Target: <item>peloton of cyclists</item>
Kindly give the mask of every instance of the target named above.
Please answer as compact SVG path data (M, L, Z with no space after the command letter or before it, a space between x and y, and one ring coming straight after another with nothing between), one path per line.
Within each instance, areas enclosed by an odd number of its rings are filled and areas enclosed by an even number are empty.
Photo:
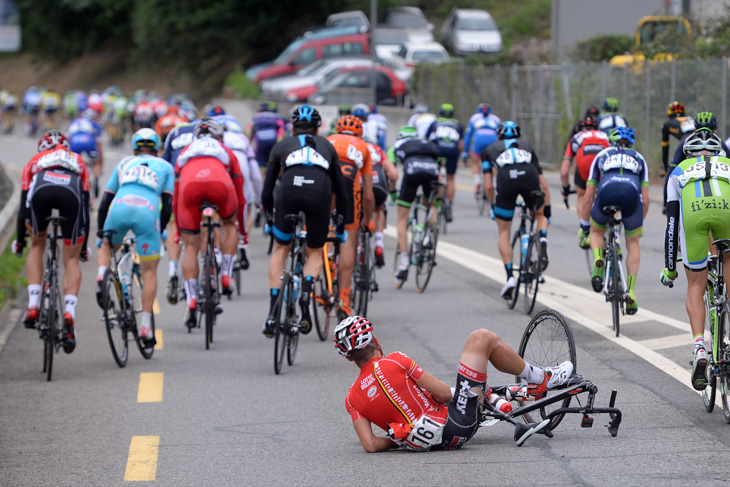
M618 127L626 127L630 126L628 122L621 112L619 112L619 104L617 98L606 98L602 103L601 110L597 119L598 124L598 128L608 134L609 134L612 129Z
M434 142L438 145L441 157L445 160L446 186L445 211L446 221L450 223L453 219L453 209L452 207L456 191L455 176L457 169L459 155L463 150L463 127L454 117L454 108L452 104L444 103L439 108L439 117L431 125L426 133L426 138Z
M81 117L73 120L69 126L68 132L70 143L70 149L74 152L82 156L86 154L91 164L91 168L93 175L93 198L98 198L100 184L99 179L102 173L103 159L103 154L101 141L102 129L98 122L100 114L95 109L89 108L82 113Z
M484 149L497 140L497 132L501 123L500 118L493 113L491 107L486 103L480 103L476 108L476 113L472 115L468 122L463 142L463 147L462 158L466 160L468 157L471 162L475 186L475 193L477 193L483 182L483 177L481 174L481 155Z

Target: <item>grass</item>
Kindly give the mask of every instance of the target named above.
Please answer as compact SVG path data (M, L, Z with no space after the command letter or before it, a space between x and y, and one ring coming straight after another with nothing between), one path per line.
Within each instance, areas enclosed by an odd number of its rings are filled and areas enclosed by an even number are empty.
M240 65L235 67L224 83L224 86L233 88L236 98L255 99L259 99L259 89L258 84L250 80L246 77L244 69Z
M0 310L4 306L7 299L11 299L15 297L20 289L28 285L24 273L26 258L25 254L20 260L11 252L11 244L9 244L0 257Z

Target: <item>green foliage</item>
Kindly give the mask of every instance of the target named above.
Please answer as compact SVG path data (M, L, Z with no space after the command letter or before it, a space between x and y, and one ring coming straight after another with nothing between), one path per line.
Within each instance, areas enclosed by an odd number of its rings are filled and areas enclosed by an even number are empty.
M575 48L571 56L572 60L576 62L593 62L608 61L614 56L633 52L634 48L634 37L626 35L615 34L611 35L599 35L578 43Z
M225 81L224 86L229 86L233 88L235 93L236 98L255 99L259 99L259 91L258 84L248 79L243 68L239 65L237 65Z
M27 282L23 274L25 267L27 249L22 259L17 258L12 252L9 244L0 257L0 309L4 306L6 299L15 297L17 291L23 287L27 286Z

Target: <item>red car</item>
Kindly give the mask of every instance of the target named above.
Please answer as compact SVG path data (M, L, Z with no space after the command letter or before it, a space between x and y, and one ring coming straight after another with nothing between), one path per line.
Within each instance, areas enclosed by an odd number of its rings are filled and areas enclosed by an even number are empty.
M296 95L301 102L305 99L304 94L309 93L306 99L312 104L353 104L365 99L370 99L371 87L371 68L366 66L344 68L327 76L318 86L301 88L287 93L287 99L291 100ZM396 76L393 70L386 66L376 65L376 96L378 104L393 105L402 104L407 90L407 84ZM312 87L317 90L312 92Z
M272 65L263 69L256 74L255 79L259 83L263 80L270 78L292 74L304 67L319 59L336 56L349 55L368 55L370 51L369 46L369 34L355 34L320 38L315 34L308 38L299 39L293 43L276 59Z

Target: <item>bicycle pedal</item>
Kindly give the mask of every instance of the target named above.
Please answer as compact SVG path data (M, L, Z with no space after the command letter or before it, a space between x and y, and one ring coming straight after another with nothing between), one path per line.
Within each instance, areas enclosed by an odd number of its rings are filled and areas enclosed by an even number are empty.
M585 414L581 420L581 427L584 428L590 428L593 426L594 418L586 415Z

